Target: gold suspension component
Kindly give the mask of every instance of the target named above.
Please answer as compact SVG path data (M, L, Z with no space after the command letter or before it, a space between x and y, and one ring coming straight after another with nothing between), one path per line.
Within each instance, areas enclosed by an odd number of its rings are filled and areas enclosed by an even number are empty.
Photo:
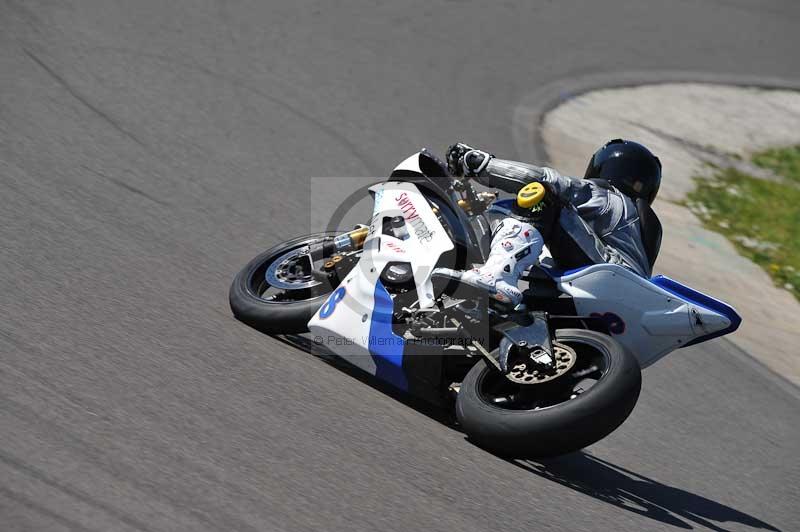
M350 238L355 249L359 249L362 247L365 240L369 232L369 227L363 227L354 230L349 233Z

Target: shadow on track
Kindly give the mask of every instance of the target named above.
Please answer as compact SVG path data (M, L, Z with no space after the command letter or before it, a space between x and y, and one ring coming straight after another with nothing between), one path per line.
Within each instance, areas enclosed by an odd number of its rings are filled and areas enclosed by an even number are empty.
M678 488L666 485L608 462L584 452L580 452L556 458L534 461L510 460L514 465L547 479L622 509L680 528L693 529L692 522L716 531L728 531L722 525L729 522L741 524L751 527L775 531L780 530L754 517L709 499Z
M413 409L441 423L449 428L460 431L455 425L455 415L452 407L448 408L446 404L435 404L398 390L385 382L351 364L304 336L291 334L292 335L271 335L271 337L307 353L321 360L348 375Z
M693 523L720 532L727 532L724 523L739 523L750 527L780 532L778 528L745 513L691 492L664 484L601 459L584 452L579 452L559 457L534 461L528 460L506 460L518 467L546 479L622 509L673 526L689 530L694 528ZM461 432L455 421L454 412L443 405L437 406L399 391L325 350L306 337L298 335L282 335L273 337L322 360L341 371L454 430Z

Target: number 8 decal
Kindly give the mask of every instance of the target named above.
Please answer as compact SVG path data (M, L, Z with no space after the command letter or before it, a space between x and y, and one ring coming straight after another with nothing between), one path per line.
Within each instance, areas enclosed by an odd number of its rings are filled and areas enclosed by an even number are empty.
M346 293L346 289L343 287L339 287L328 299L322 306L320 309L319 314L320 319L325 319L329 317L334 311L338 303L345 297Z

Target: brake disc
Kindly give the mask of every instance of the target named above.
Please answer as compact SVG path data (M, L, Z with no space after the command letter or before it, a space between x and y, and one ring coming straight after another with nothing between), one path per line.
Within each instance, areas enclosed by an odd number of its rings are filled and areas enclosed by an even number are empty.
M552 342L553 354L555 358L555 365L547 367L532 360L545 352L540 348L527 353L524 357L524 359L516 361L510 368L506 376L511 381L518 384L537 384L553 380L567 373L574 365L577 359L577 355L573 349L563 344Z
M286 290L296 290L309 288L323 284L312 276L313 262L310 255L308 245L291 251L279 257L270 264L265 273L265 278L268 284L275 288Z

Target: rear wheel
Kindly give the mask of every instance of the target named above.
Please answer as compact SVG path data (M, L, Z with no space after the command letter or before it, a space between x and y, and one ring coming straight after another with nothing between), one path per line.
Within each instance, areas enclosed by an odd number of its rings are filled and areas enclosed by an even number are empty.
M322 233L302 237L277 245L253 259L234 279L229 292L229 300L234 316L241 321L263 332L270 334L287 334L307 332L307 324L332 290L330 286L312 276L311 271L317 261L323 257L313 258L309 252L311 246L319 245L333 238L332 234Z
M636 358L611 337L598 332L576 329L556 330L554 349L574 352L577 358L568 372L552 380L535 384L515 384L481 360L473 367L462 382L456 405L457 416L470 440L481 446L503 455L518 457L548 456L568 453L595 443L616 429L631 413L639 396L641 385L641 372Z

